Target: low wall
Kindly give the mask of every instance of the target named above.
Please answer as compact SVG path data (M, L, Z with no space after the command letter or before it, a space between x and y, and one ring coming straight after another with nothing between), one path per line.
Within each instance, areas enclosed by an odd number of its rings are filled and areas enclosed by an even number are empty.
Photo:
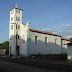
M5 55L6 53L6 49L0 49L0 55Z
M72 60L72 45L69 45L67 51L67 58L68 60Z

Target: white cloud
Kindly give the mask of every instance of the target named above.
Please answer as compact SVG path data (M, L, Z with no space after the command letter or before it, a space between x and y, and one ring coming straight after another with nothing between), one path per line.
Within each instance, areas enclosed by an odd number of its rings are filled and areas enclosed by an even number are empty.
M62 30L58 31L53 31L53 30L48 28L42 29L44 31L51 32L61 36L67 38L68 39L72 37L72 32L70 28L71 27L72 27L71 24L62 24L63 26L68 27L69 27L69 29Z
M72 27L72 25L70 24L60 24L63 26L68 27Z
M72 37L72 32L69 30L60 30L62 31L54 32L54 33L58 35L62 36L69 39L70 38Z
M72 38L72 35L70 35L65 37L68 39Z
M42 29L42 31L45 31L52 32L52 30L48 28L44 28L46 29Z

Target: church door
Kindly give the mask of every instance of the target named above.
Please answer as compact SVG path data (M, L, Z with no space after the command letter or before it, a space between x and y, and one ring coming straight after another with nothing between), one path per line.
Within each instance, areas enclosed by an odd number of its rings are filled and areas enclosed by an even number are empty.
M19 50L20 46L17 46L17 56L19 56Z

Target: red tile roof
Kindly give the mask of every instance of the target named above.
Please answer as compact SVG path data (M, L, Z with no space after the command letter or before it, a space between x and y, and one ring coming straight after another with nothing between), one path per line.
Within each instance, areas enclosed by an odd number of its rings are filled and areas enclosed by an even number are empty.
M69 40L63 37L60 38L63 40Z
M41 33L46 34L57 36L61 37L62 40L69 40L65 38L55 34L50 32L42 31L37 30L33 29L30 29L30 31Z

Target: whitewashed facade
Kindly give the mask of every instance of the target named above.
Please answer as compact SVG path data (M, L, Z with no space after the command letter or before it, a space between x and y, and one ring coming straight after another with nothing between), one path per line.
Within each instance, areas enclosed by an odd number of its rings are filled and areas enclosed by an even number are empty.
M19 9L17 6L17 5L12 9L10 11L10 18L9 33L9 55L18 56L28 56L32 54L57 54L66 53L67 47L68 46L64 45L64 41L65 43L69 42L68 40L58 35L54 34L50 32L39 31L34 29L30 29L29 23L28 21L26 25L22 23L22 13L23 9Z

